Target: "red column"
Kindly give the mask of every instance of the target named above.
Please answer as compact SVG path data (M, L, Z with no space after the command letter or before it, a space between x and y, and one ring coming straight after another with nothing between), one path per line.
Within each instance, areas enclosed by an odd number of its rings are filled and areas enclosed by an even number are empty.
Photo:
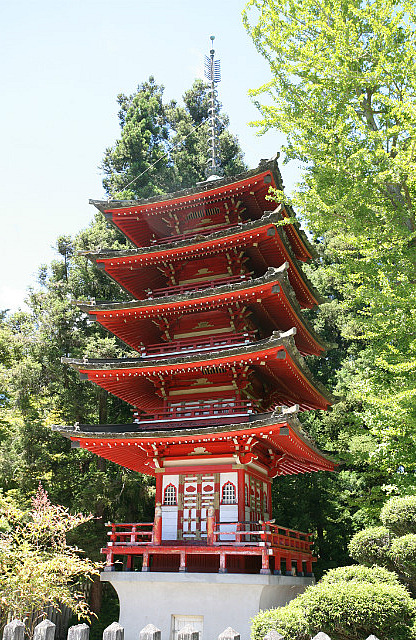
M159 503L162 504L163 500L163 490L162 492L163 484L163 474L161 473L156 473L156 486L155 503Z
M272 519L272 495L271 488L272 484L270 480L268 483L267 481L267 497L268 503L269 519Z
M237 473L238 475L238 498L237 496L238 504L238 521L241 522L245 521L245 469L238 469Z

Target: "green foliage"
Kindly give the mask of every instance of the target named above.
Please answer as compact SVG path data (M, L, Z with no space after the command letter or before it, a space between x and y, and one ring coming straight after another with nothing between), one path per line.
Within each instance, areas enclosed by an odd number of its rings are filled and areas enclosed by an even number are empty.
M365 638L373 634L381 640L409 640L415 637L413 627L416 611L415 604L406 589L384 574L380 582L376 573L371 574L369 570L369 580L366 580L360 567L357 571L357 577L354 579L354 567L346 567L346 579L343 579L341 569L335 580L330 577L311 587L284 607L259 613L253 620L252 636L253 640L261 640L270 629L275 629L290 640L306 640L320 631L327 633L334 640L354 640L358 638Z
M416 578L416 534L410 534L404 535L394 540L391 545L390 553L394 566L405 576L414 583Z
M182 107L174 101L165 104L163 97L164 87L157 84L151 76L148 81L139 85L136 92L129 96L122 94L118 96L121 136L114 146L107 149L101 166L106 176L103 183L108 195L114 198L144 198L193 186L199 181L204 180L207 162L208 136L208 86L199 80L195 81L191 89L185 92ZM237 140L227 129L229 121L226 115L221 114L219 128L219 146L222 165L226 175L234 175L245 169L242 153Z
M403 493L414 488L416 430L415 375L416 368L415 325L416 290L414 275L416 257L415 222L416 169L413 136L416 120L416 63L414 59L416 4L413 0L404 4L394 0L348 0L342 3L323 0L318 5L312 0L250 0L244 13L245 24L259 51L269 62L271 73L270 82L252 93L263 117L257 124L261 130L275 127L286 134L285 158L300 161L304 168L303 180L294 193L291 201L314 235L321 262L311 269L331 301L323 311L325 318L331 313L341 339L341 353L333 380L336 391L342 394L356 424L353 440L350 426L334 444L342 457L362 471L364 467L379 474L384 491L371 487L370 505L363 505L370 520L376 516L387 491ZM330 355L328 366L337 361L337 355ZM329 423L322 418L322 432ZM346 424L350 417L347 413L342 421ZM284 193L274 197L284 199Z
M378 527L371 527L363 530L355 534L349 544L349 552L354 559L363 564L370 566L374 564L385 565L388 561L391 542L391 532L385 527L380 526Z
M399 585L400 583L397 575L393 572L379 566L370 567L359 565L350 565L329 570L321 579L321 583L329 584L351 582L364 582L371 583L376 585L382 583L394 585Z
M383 507L380 514L380 518L384 525L393 533L399 536L411 533L416 534L416 496L412 495L408 496L400 497L395 497L389 500Z
M33 612L37 612L39 617L45 617L45 608L51 604L58 608L63 605L69 606L78 618L90 619L90 612L82 586L99 573L100 565L82 557L83 552L67 543L67 534L93 517L80 514L71 515L67 509L51 504L45 491L40 486L30 508L26 510L19 509L13 501L0 498L0 623L3 624L13 617L21 619Z

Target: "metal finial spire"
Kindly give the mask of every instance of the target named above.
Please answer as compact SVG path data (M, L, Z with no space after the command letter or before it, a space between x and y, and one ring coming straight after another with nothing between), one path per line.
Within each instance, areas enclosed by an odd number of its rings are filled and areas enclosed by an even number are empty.
M217 93L215 85L221 81L220 64L220 60L214 60L215 51L213 47L215 36L210 36L211 43L210 56L205 56L205 76L210 83L209 98L209 136L208 140L209 144L209 154L208 165L205 172L207 178L214 176L219 176L223 175L223 171L220 165L219 148L217 121Z

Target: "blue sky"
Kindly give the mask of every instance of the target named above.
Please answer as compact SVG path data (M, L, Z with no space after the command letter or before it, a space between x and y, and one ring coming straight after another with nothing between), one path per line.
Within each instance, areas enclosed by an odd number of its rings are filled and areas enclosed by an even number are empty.
M53 246L58 235L76 233L89 224L94 212L87 199L104 197L99 166L105 148L112 145L119 135L116 98L118 93L130 93L152 73L157 82L164 85L166 98L180 99L182 94L203 71L203 57L210 48L209 35L215 34L216 57L221 58L222 76L219 93L225 111L230 116L232 132L238 135L248 164L255 167L260 158L269 158L279 149L284 141L276 130L261 137L247 123L259 116L247 93L270 78L267 64L257 52L242 24L241 15L244 3L239 0L153 0L0 0L0 17L2 28L0 64L1 99L0 104L0 167L2 239L0 254L0 309L15 309L22 304L28 286L35 285L39 266L54 258ZM285 185L290 188L298 177L297 168L290 166L283 167Z

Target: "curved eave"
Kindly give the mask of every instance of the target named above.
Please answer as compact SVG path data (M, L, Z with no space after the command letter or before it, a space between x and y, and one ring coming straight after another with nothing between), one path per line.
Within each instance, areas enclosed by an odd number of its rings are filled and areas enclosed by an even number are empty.
M140 200L115 200L111 201L89 200L95 207L104 214L108 221L125 235L134 244L139 244L132 234L123 229L121 216L129 216L137 220L142 211L146 211L147 215L153 211L159 215L168 209L172 210L184 204L220 196L226 196L232 189L237 196L249 191L253 184L269 176L272 180L267 179L267 189L271 187L283 191L282 178L277 163L278 153L275 158L267 161L262 160L257 168L252 169L238 175L201 183L193 188ZM291 223L291 240L295 249L299 251L299 259L303 260L315 257L315 253L306 236L301 230L298 222ZM292 209L287 215L294 217Z
M264 260L276 261L276 246L281 256L279 265L269 265L277 267L286 260L289 264L289 277L302 307L311 308L326 301L313 286L303 271L298 260L293 252L283 227L278 224L279 217L274 211L256 221L239 225L235 228L220 232L214 233L204 239L196 238L180 242L163 249L145 248L120 252L114 251L82 252L92 261L123 288L135 297L144 296L142 292L148 286L144 281L140 286L136 277L142 268L156 266L164 261L174 261L183 260L190 256L194 259L200 258L207 254L224 251L233 247L245 246L248 241L259 241L263 243Z
M140 389L141 379L146 380L146 376L184 375L192 370L197 371L215 367L251 366L257 368L280 385L276 390L300 405L302 410L315 409L327 409L336 399L313 376L295 345L292 331L285 334L273 334L271 338L253 344L212 353L208 357L203 354L166 358L163 362L128 358L116 360L84 360L65 358L61 360L70 365L88 380L95 383L134 406L139 406L137 399ZM296 381L296 389L289 390Z
M250 282L224 285L212 290L199 291L175 296L167 296L159 301L155 299L102 305L93 305L79 304L80 309L86 313L94 320L134 349L139 350L141 343L145 342L136 321L146 317L162 317L167 314L184 313L198 309L199 312L236 302L242 303L247 306L257 304L257 296L267 300L268 309L274 299L280 311L278 320L286 325L279 327L284 331L294 326L298 329L294 340L302 355L321 355L329 346L316 333L302 312L287 276L288 264L284 263L281 268L270 268L265 275Z
M73 427L52 426L53 430L77 443L82 447L98 455L130 469L155 476L155 445L166 452L165 459L169 459L169 451L177 457L181 451L184 456L192 455L192 449L202 442L207 448L213 442L222 447L224 455L233 455L233 440L247 437L256 438L259 446L266 450L273 450L277 460L273 475L285 475L325 470L334 471L337 463L317 449L314 443L305 433L292 409L282 413L272 413L248 424L234 424L223 426L187 429L149 431L131 431L136 425L111 425L99 426L93 431L94 427L79 426ZM129 426L125 432L119 430ZM88 428L88 432L83 432L83 428ZM194 461L198 464L199 455Z

